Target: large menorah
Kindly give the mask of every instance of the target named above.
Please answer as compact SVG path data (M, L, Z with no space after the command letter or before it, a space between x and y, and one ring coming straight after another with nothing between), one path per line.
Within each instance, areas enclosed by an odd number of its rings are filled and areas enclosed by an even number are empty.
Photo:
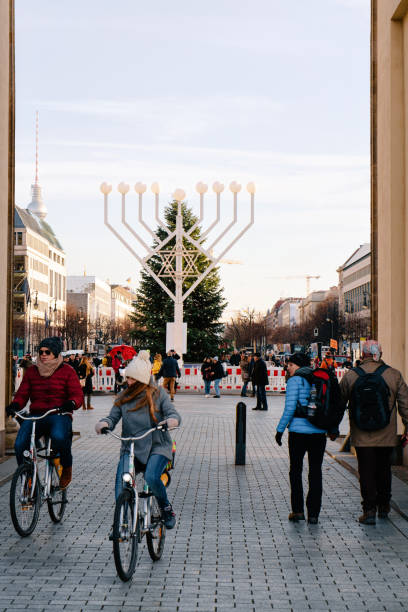
M171 342L180 357L186 350L186 343L182 341L186 336L186 326L183 322L183 304L185 300L214 268L232 247L254 223L254 203L255 185L251 182L246 186L250 196L250 220L226 246L220 247L220 252L216 255L213 250L231 231L238 221L238 194L241 190L241 185L234 181L229 185L233 196L233 217L231 222L220 232L208 247L204 247L203 243L214 229L221 221L221 194L224 190L224 185L218 182L213 183L213 190L216 195L216 217L197 239L193 239L193 232L204 221L204 196L208 189L207 185L201 182L195 186L200 198L200 211L198 219L191 228L186 231L183 226L182 204L186 194L182 189L176 189L172 197L177 203L176 229L172 232L159 217L159 197L160 189L158 183L153 183L151 189L155 197L155 220L167 236L161 240L158 235L146 222L143 217L143 195L146 191L146 185L140 182L136 183L135 190L138 195L138 219L140 226L150 234L156 243L150 247L142 237L127 221L126 208L126 196L130 190L129 185L123 182L118 185L118 190L122 197L121 221L123 225L144 249L147 253L144 257L140 256L124 237L110 224L108 217L108 196L113 187L105 182L101 184L100 189L104 196L104 221L106 226L139 262L144 269L170 297L174 303L174 324L168 323L167 332L167 351ZM204 271L200 271L197 266L197 261L200 254L204 254L210 263ZM153 258L160 261L161 269L155 272L148 261ZM188 278L196 278L190 287L183 292L183 283ZM171 290L162 279L174 280L175 291ZM174 239L174 245L169 243Z

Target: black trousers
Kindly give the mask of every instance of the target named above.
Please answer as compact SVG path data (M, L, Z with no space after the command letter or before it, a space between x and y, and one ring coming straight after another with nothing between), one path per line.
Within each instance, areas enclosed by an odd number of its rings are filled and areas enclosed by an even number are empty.
M306 505L309 517L318 517L321 509L322 491L322 465L326 444L326 434L306 434L289 432L290 481L291 489L291 506L294 513L304 513L304 500L302 478L303 464L303 460L306 453L308 454L309 472L308 478L309 484L309 489L306 501Z
M364 512L376 510L377 506L388 506L391 499L391 484L392 480L391 461L393 447L356 447L360 480L360 487L362 499L362 504Z

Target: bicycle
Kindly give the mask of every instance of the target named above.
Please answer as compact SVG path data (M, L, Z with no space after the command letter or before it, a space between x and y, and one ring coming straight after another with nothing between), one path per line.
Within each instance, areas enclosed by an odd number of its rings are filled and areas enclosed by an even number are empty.
M159 561L163 553L166 531L157 499L150 490L146 482L144 482L143 491L137 492L136 477L134 462L134 442L148 436L156 430L167 430L167 425L159 425L150 429L140 436L126 438L116 435L107 428L101 430L102 434L109 434L118 440L130 442L129 457L129 470L123 474L123 489L116 501L114 515L112 534L113 550L115 564L118 575L122 581L129 581L133 575L136 566L138 549L143 537L146 536L147 548L152 561ZM173 462L168 463L161 477L163 484L167 487L170 482L170 475L168 471L173 466Z
M60 477L62 469L58 455L51 448L51 440L49 436L44 436L44 445L37 447L35 436L36 421L44 418L50 414L58 412L58 409L53 409L38 417L27 417L21 412L15 413L20 419L32 421L32 429L29 450L24 450L24 463L19 466L13 476L10 491L10 513L14 527L19 535L23 537L29 536L34 530L38 522L41 505L46 501L51 520L55 523L60 523L64 515L67 502L67 492L59 488ZM38 466L38 457L45 458L45 467L44 480L42 480ZM45 454L39 453L45 450Z

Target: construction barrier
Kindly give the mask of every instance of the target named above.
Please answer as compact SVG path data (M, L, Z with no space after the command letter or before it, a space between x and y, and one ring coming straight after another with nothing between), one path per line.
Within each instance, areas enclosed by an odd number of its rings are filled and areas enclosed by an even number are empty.
M177 381L178 389L185 391L200 392L204 392L204 383L201 373L200 367L196 366L190 367L181 367L181 376ZM115 383L115 374L113 368L109 367L99 367L95 369L95 374L92 379L93 385L93 390L99 392L113 392ZM231 366L227 368L227 375L220 381L220 388L226 392L235 391L241 391L243 386L240 367ZM284 392L286 389L285 372L283 368L273 367L267 367L268 381L269 381L265 391L274 392ZM23 374L22 368L18 368L17 371L15 390L20 386ZM349 370L342 368L336 368L336 374L340 382L344 374ZM215 387L212 383L211 388Z

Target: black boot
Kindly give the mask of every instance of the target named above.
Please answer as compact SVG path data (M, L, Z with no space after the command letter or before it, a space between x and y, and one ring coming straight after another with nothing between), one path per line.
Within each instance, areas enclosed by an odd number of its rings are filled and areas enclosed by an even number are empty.
M261 406L258 406L258 405L254 407L253 406L252 410L262 410Z

